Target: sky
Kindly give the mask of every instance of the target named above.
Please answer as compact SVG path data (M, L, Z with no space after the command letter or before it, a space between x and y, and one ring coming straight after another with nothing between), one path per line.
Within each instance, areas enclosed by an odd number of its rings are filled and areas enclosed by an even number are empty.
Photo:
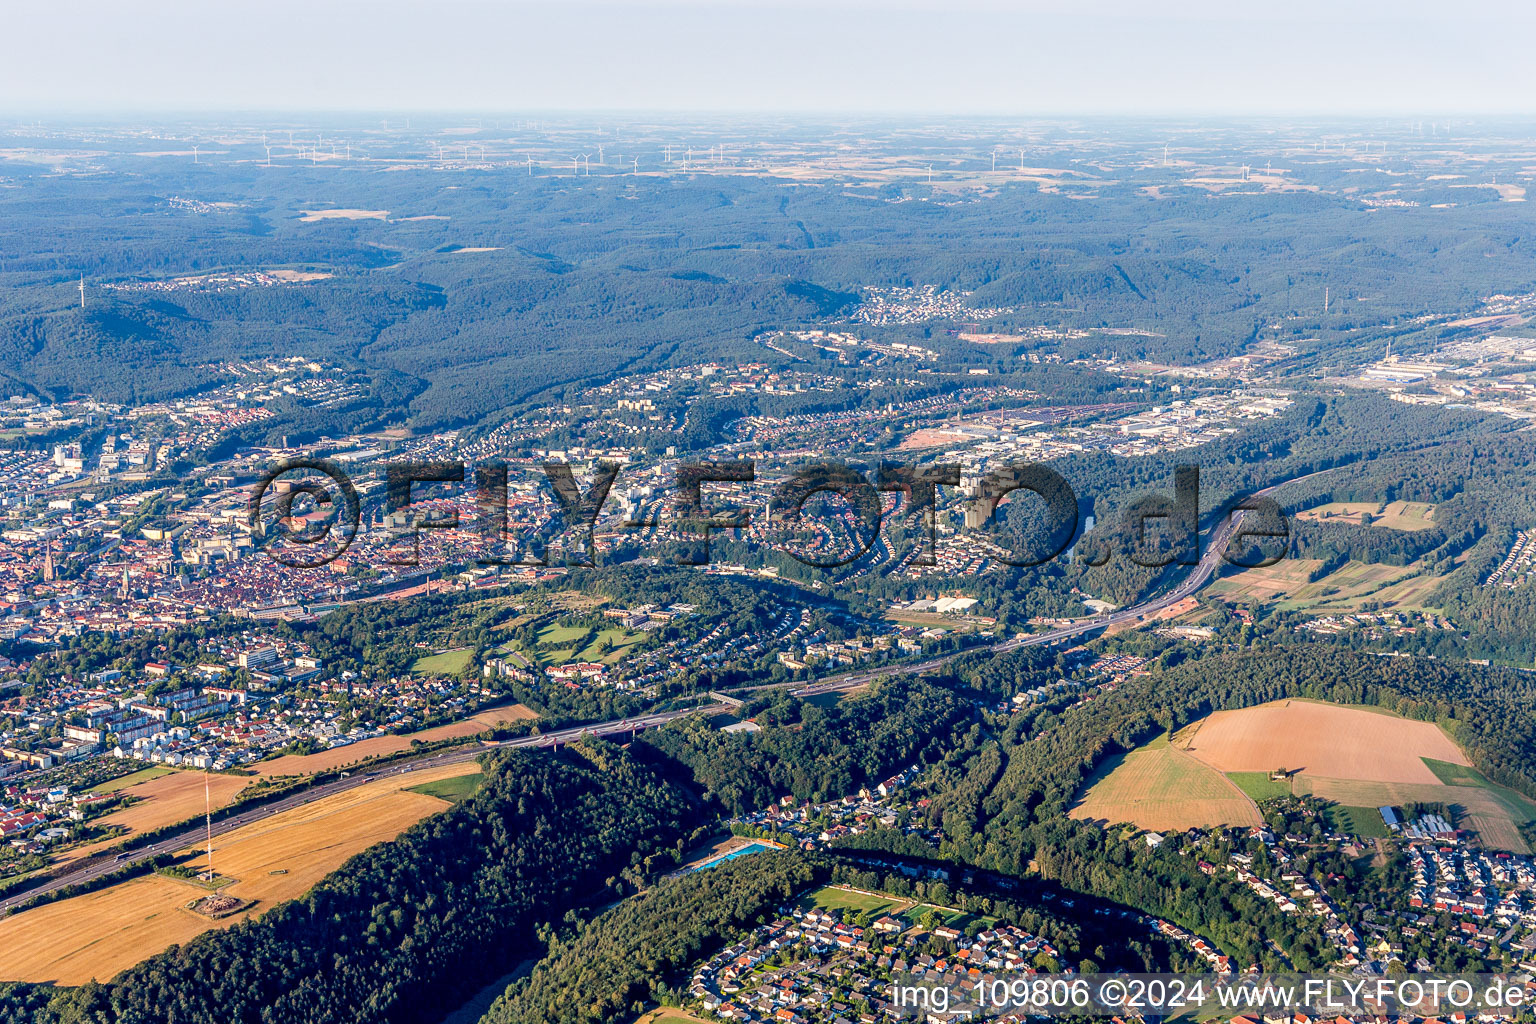
M672 0L265 0L255 4L213 0L50 0L7 3L0 41L0 113L10 116L178 111L475 111L642 110L664 112L971 113L985 115L1171 114L1182 115L1536 113L1536 66L1523 51L1536 25L1536 4L1511 0L1332 0L1290 0L1265 4L1196 0Z

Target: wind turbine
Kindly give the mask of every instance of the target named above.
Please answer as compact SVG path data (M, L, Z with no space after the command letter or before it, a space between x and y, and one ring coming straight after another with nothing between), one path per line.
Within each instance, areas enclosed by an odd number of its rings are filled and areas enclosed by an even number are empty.
M991 155L991 168L992 172L996 172L997 156L997 151L994 149Z
M579 173L579 157L573 156L573 175Z
M527 170L528 176L533 177L531 155L526 156L527 166Z
M928 182L932 183L933 167L930 163L928 166Z
M1169 145L1165 141L1165 145L1163 151L1163 159L1162 164L1164 167L1168 166Z
M590 154L583 154L582 160L583 158L584 173L586 176L590 176L590 162L589 158Z
M194 144L194 164L198 164L198 146Z
M271 164L271 150L270 146L265 146L266 154L266 166L270 168Z
M604 146L600 142L599 147L599 153L600 165L606 166L606 163L604 153Z
M634 157L632 160L632 172L638 174L638 158Z

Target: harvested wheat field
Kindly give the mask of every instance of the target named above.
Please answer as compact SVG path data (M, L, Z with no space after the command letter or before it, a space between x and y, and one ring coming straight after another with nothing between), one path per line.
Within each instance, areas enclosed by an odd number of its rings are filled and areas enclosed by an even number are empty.
M122 794L136 798L138 802L102 817L98 823L107 826L120 825L132 832L140 832L178 823L203 814L205 810L205 780L212 807L218 809L228 804L251 781L244 777L191 770L185 770L157 777L122 790Z
M429 742L445 739L472 736L494 726L537 718L537 713L524 705L517 704L485 711L462 721L406 735L386 735L308 755L286 755L254 765L257 774L265 777L282 776L303 776L342 767L368 759L408 750L414 741Z
M1470 764L1455 743L1433 723L1408 720L1384 711L1300 700L1289 700L1237 710L1217 712L1177 734L1176 745L1219 772L1271 771L1282 768L1294 774L1363 781L1437 784L1439 780L1421 759L1427 757L1459 765Z
M1228 778L1171 745L1165 735L1125 755L1123 759L1105 766L1070 810L1070 817L1110 824L1128 822L1147 829L1182 829L1226 824L1251 825L1263 824L1255 804Z
M356 853L394 837L420 820L451 806L447 801L401 788L480 771L472 762L429 769L372 783L277 814L214 839L214 870L238 880L221 891L254 904L248 909L215 922L184 909L186 904L207 893L201 887L160 875L145 876L102 891L53 903L0 920L0 980L46 981L69 985L108 978L143 959L213 928L225 928L302 894ZM185 863L202 866L202 850L184 851Z

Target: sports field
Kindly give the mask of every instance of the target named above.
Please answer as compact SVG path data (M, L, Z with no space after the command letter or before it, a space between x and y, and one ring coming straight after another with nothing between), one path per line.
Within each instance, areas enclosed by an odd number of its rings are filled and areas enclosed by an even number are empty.
M1073 818L1098 821L1106 825L1127 822L1147 829L1180 829L1228 824L1262 824L1262 819L1252 800L1231 780L1177 748L1164 735L1102 766L1068 814Z
M827 886L805 896L799 903L804 910L813 907L829 910L841 910L851 913L867 912L873 917L889 914L898 914L913 906L913 901L894 897L861 892L839 886Z
M214 839L214 870L237 880L222 891L254 903L246 910L214 922L183 908L206 890L163 875L144 876L114 887L29 910L0 920L0 980L49 981L69 985L106 979L138 961L213 928L225 928L299 896L357 852L394 837L418 821L451 805L447 801L400 787L437 783L480 771L474 763L430 769L394 779L384 779L283 812ZM205 861L202 850L182 851L183 862L200 868Z
M408 750L413 741L430 742L443 739L472 736L493 726L536 718L538 714L524 705L517 704L485 711L464 720L410 734L380 736L309 755L286 755L256 764L255 769L260 776L308 775L345 766L367 759Z

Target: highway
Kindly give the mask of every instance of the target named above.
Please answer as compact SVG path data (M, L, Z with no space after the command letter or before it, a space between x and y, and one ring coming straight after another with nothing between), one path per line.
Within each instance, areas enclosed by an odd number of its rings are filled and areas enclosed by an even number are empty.
M986 651L1002 653L1024 647L1052 644L1157 612L1193 594L1214 575L1226 546L1245 514L1239 512L1215 526L1193 571L1172 590L1137 605L1044 632L970 648L921 662L853 671L810 683L774 683L733 689L738 693L788 688L796 696L808 696L863 686L879 676L921 674L963 655ZM656 727L701 710L729 710L729 705L716 701L686 709L653 713L496 742L471 745L350 774L242 812L213 824L215 837L284 811L376 780L472 760L488 749L500 747L550 747L586 736L617 737ZM114 857L93 858L77 869L0 900L0 915L36 896L89 881L157 856L202 845L207 829L200 822L154 844ZM1268 494L1284 483L1256 493Z

